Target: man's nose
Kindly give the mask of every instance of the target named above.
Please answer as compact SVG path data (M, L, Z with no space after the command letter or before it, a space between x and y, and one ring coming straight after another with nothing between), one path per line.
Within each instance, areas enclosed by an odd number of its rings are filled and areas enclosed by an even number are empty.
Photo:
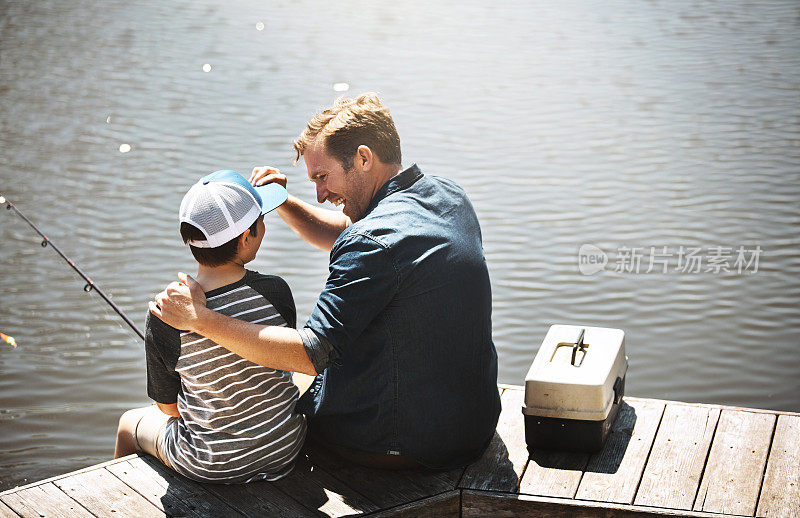
M316 189L317 199L318 203L323 203L326 199L329 193L325 187L318 183L317 185L316 183Z

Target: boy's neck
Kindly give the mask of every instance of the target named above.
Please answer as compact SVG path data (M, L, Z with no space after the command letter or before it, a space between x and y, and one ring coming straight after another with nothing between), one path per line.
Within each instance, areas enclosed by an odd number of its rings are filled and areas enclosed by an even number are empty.
M207 292L219 288L238 281L244 277L246 270L243 264L233 262L229 262L222 265L211 267L199 264L196 279L206 293Z

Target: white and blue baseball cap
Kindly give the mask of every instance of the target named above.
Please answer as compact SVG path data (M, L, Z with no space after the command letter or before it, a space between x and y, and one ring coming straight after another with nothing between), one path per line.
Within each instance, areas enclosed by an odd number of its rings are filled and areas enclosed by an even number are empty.
M233 170L220 170L206 176L192 186L182 200L179 212L180 223L186 222L198 228L205 236L206 240L189 240L187 244L201 248L216 248L239 236L253 224L259 216L272 211L286 201L288 195L286 190L280 185L272 183L257 187L252 186L245 177Z

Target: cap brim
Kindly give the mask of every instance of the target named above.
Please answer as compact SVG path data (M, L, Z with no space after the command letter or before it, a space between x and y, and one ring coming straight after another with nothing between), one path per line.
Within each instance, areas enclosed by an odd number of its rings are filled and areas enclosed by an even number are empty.
M262 214L266 214L274 210L286 201L288 197L287 190L281 185L274 183L271 183L255 188L262 200Z

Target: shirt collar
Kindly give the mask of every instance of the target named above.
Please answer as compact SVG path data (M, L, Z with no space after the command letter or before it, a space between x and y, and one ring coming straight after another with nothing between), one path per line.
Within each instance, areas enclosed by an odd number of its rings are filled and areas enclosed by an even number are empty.
M394 193L408 188L424 175L416 164L412 164L411 166L391 178L379 188L375 195L370 202L365 212L365 216L371 212L383 199Z

